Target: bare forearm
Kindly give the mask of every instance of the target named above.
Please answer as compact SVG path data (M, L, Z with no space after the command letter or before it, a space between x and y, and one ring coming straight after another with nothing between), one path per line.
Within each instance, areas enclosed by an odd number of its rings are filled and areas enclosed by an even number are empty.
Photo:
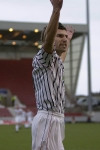
M54 9L51 16L50 20L46 29L45 33L44 37L45 35L44 44L45 50L46 48L48 52L52 52L54 40L58 27L58 25L60 14L60 10L58 9Z
M52 15L50 19L49 23L46 30L46 39L44 40L49 41L53 41L58 28L58 23L60 15L60 10L59 9L55 9L54 11L53 9Z
M55 38L58 27L58 24L60 15L60 11L62 7L63 1L64 0L50 0L52 4L53 8L52 14L46 30L45 32L44 39L44 50L48 52L49 53L51 53L53 49L54 40Z

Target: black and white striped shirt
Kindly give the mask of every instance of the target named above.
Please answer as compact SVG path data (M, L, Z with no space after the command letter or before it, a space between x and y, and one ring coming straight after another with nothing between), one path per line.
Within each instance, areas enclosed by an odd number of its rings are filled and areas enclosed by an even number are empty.
M33 59L32 65L33 67L32 75L34 82L35 93L36 99L36 103L38 110L42 110L51 111L55 112L64 113L65 101L65 89L63 77L64 71L64 66L63 66L61 58L57 55L56 51L53 51L53 53L49 54L46 52L45 52L43 48L42 48Z

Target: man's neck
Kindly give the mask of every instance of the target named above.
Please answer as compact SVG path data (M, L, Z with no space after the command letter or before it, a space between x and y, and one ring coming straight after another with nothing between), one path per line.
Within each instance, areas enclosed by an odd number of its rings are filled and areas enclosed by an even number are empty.
M57 52L57 54L62 60L63 63L65 59L66 58L67 52L62 52L64 53L60 52Z

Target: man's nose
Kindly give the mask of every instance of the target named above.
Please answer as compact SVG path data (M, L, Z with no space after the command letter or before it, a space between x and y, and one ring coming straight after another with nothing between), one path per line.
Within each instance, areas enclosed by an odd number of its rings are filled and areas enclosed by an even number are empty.
M63 38L63 41L67 41L67 37L65 35Z

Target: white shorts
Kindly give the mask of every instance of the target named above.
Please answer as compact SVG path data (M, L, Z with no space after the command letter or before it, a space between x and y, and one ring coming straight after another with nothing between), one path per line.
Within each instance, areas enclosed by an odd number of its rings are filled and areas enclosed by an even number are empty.
M64 120L64 115L62 114L49 112L47 111L38 111L37 115L34 118L32 124L32 150L64 150L63 144L62 142L64 139L64 131L65 127Z

